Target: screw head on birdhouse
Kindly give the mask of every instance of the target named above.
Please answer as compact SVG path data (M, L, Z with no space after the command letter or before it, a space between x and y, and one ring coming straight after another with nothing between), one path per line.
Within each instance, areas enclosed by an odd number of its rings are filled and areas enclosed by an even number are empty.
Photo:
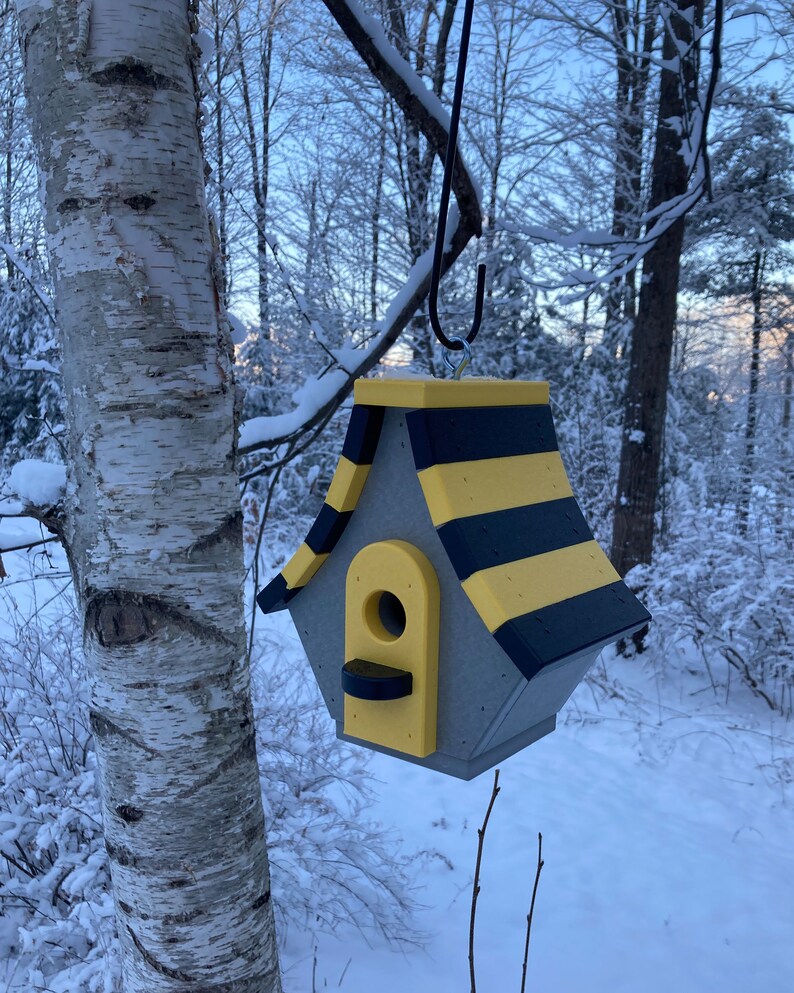
M289 608L339 737L468 780L553 730L558 713L603 648L647 625L651 615L624 584L594 538L575 500L558 448L546 383L469 379L458 382L413 378L358 381L343 451L322 508L304 543L280 573L256 598L263 612Z

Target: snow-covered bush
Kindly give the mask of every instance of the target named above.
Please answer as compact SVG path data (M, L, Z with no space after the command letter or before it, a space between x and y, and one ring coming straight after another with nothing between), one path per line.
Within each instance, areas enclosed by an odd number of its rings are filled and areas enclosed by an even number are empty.
M755 530L742 537L738 532L734 509L711 508L679 515L676 533L655 555L653 568L636 568L629 579L634 587L643 589L643 597L654 617L649 644L665 657L694 645L714 686L726 691L737 678L771 708L790 716L794 710L794 576L791 569L792 533L778 521L757 519Z
M415 942L418 937L410 925L411 899L407 870L412 858L399 855L399 842L388 828L369 819L366 810L372 801L367 765L368 753L338 741L305 657L288 652L274 635L263 635L253 662L253 693L263 796L265 803L274 897L280 935L284 936L289 925L332 933L339 924L353 924L365 932L374 930L396 942Z
M11 990L108 993L116 988L112 976L118 972L112 904L95 783L94 753L87 723L85 687L80 673L79 628L69 594L63 591L48 608L21 614L7 594L3 606L12 626L0 639L0 929L0 961L8 962L8 973L0 975Z
M44 609L35 604L23 614L6 591L0 591L0 916L0 978L0 988L28 993L113 993L119 989L119 957L95 779L95 758L86 719L87 693L81 672L80 632L69 592L65 587ZM278 643L257 638L254 648L254 706L256 711L262 786L267 815L274 898L282 941L291 922L316 930L333 930L338 923L353 922L365 932L375 930L398 943L418 940L410 922L409 859L399 854L396 840L367 817L368 778L362 753L337 741L316 691Z
M58 437L61 430L61 394L59 348L53 329L37 297L23 281L0 283L0 381L3 387L0 393L0 465L10 465L19 458L33 456L55 460L59 458Z

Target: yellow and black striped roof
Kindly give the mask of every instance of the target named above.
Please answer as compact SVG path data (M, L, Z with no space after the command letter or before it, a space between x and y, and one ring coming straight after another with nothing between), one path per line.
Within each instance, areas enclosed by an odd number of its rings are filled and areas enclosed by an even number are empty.
M325 562L344 531L366 483L380 436L384 414L384 407L354 404L345 439L341 456L319 514L303 543L284 568L257 596L257 604L266 613L284 608L291 599L299 593Z
M545 666L591 647L615 640L647 623L651 616L621 580L591 533L574 497L560 455L548 399L548 384L467 379L460 382L425 380L367 380L356 384L356 400L342 456L323 508L305 542L283 571L257 598L264 611L282 608L322 565L347 524L365 482L379 438L384 406L407 408L406 419L416 469L433 525L467 596L499 644L528 679Z

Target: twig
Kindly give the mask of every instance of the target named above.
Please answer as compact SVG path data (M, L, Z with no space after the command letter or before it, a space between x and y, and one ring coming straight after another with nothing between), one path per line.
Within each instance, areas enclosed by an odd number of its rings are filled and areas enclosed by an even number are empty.
M341 988L344 979L349 967L352 962L352 957L350 957L347 962L341 974L338 984L338 988Z
M471 993L476 993L476 987L474 957L474 943L476 908L477 901L480 890L479 879L486 830L495 801L500 791L498 784L499 774L499 769L496 769L494 775L493 789L482 826L478 831L478 847L473 885L469 937L469 960Z
M18 258L12 246L6 243L0 243L0 249L9 261L21 275L35 295L53 326L56 324L54 314L51 308L52 301L45 295L37 285L32 273Z
M524 954L522 969L522 980L520 993L525 993L527 967L530 938L533 915L541 871L544 865L544 861L542 858L542 835L539 831L538 836L538 856L536 873L529 912L527 916L527 924Z
M53 535L34 540L26 543L10 547L6 547L0 548L0 553L8 553L18 551L30 550L41 545L56 541L60 541L60 537L56 535Z
M263 510L255 548L252 566L254 599L253 601L247 658L247 663L250 667L252 657L257 609L256 597L259 583L259 559L262 542L274 493L284 466L278 466L269 484L265 505Z

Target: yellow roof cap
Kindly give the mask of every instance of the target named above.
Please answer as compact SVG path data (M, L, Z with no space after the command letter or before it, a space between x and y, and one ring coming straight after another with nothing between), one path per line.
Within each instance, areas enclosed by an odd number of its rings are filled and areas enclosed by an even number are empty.
M393 378L359 379L354 383L354 403L371 406L396 407L418 409L538 405L549 403L549 386L547 382L535 382L469 377L458 381L416 377L399 379Z

